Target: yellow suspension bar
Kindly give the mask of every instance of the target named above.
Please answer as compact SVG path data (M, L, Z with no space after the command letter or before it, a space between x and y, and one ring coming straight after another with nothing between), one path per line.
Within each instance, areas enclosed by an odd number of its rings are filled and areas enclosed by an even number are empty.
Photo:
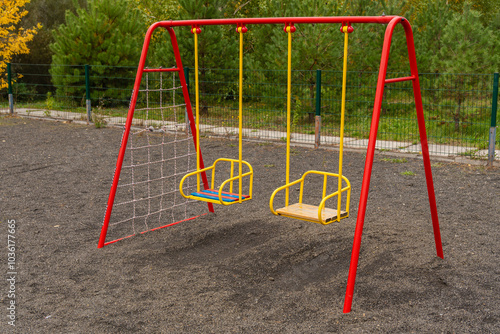
M243 32L243 27L238 27L238 31L240 36L239 47L240 47L239 54L239 202L242 203L242 115L243 93L243 36L244 30Z
M196 27L192 27L192 32L194 35L194 42L195 74L195 92L196 114L196 156L196 166L198 172L200 169L200 154L199 117L199 94L198 61L198 31ZM197 191L200 192L200 173L197 173Z
M345 114L346 85L347 71L348 42L348 26L344 25L342 31L345 37L344 40L344 48L343 71L342 87L341 110L340 138L339 164L338 179L338 188L337 211L337 221L340 222L341 204L342 175L343 155L344 128Z
M290 183L289 182L290 166L290 139L291 125L290 127L291 119L291 76L292 54L292 30L291 25L286 27L286 31L288 35L288 48L287 71L287 132L286 165L286 184ZM289 206L289 188L286 188L285 206Z

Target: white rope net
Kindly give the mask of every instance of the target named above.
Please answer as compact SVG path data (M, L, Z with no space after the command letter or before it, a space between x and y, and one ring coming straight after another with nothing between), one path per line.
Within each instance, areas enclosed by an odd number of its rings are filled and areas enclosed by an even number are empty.
M181 85L176 72L145 72L143 77L134 115L134 119L128 142L109 226L107 240L115 240L190 219L206 212L208 205L183 198L179 191L179 182L184 175L196 170L196 151L194 147L192 135L187 130L188 125ZM184 192L189 193L196 190L196 182L184 182Z

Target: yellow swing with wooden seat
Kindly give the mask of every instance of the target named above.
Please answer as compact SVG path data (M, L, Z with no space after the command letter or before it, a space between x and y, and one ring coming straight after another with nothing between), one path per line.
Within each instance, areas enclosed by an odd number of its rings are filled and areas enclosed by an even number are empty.
M242 98L243 76L243 35L248 29L242 25L236 29L240 36L239 43L239 159L220 158L214 161L212 166L204 168L200 168L200 144L199 105L198 53L198 35L202 30L198 27L193 27L191 31L194 35L195 67L195 87L196 109L196 146L197 170L187 174L181 179L179 187L180 193L184 198L224 205L229 205L246 201L252 199L253 175L253 170L251 165L242 159L242 106L243 102ZM229 178L222 182L219 187L215 188L215 173L217 164L226 162L230 162L229 174ZM183 190L183 184L186 179L195 175L197 178L197 190L186 196ZM211 171L211 181L209 189L201 189L200 174ZM248 194L243 194L243 178L248 178ZM238 193L233 193L233 183L238 181ZM238 174L234 176L234 168L237 163L238 167ZM243 166L248 170L243 174ZM228 191L223 190L229 185Z
M287 131L286 174L286 184L276 189L271 196L270 201L270 209L273 214L322 224L324 225L329 224L335 221L340 223L340 220L349 216L349 207L351 187L349 180L342 173L344 129L347 66L348 42L348 33L352 32L353 28L348 24L342 24L341 30L344 34L344 48L343 71L341 111L340 134L339 163L338 174L314 170L306 171L301 178L289 183L290 159L290 142L291 96L291 69L292 33L296 30L292 23L284 27L288 35L287 106ZM319 175L323 176L322 199L319 205L314 205L303 203L303 196L305 180L308 175ZM300 185L299 202L294 204L289 205L289 192L291 186ZM283 190L285 191L285 206L276 210L274 208L274 200L276 195ZM337 191L327 194L327 180L333 178L337 180ZM326 201L333 198L337 195L337 205L336 209L326 207ZM342 196L343 192L347 194L345 209L342 211Z

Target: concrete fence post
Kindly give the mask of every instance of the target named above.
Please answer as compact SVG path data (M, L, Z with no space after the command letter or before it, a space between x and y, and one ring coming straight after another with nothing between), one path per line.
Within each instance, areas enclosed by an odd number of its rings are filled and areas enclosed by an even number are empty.
M488 161L488 166L492 166L495 158L496 136L496 121L498 101L499 85L499 72L495 73L494 74L493 94L492 99L492 107L489 137Z
M316 97L315 130L315 142L314 147L317 148L320 146L321 121L321 70L317 70L316 73Z
M85 65L85 77L86 97L86 104L87 120L89 123L92 122L91 107L90 87L90 67L89 65Z
M11 115L14 113L14 104L12 86L12 78L11 67L11 63L7 63L7 69L8 79L7 77L8 83L8 95L9 107L9 111Z

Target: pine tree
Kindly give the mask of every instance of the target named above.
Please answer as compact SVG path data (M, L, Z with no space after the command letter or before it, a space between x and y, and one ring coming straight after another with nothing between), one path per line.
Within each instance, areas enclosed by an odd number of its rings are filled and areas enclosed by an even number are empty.
M130 3L131 8L137 8L142 14L148 26L156 22L161 21L172 19L177 19L179 11L179 5L177 0L132 0Z
M64 22L65 14L66 10L75 11L74 0L32 0L26 5L26 9L29 12L21 22L21 26L25 29L34 26L39 22L44 26L39 30L36 36L28 45L31 51L29 54L15 57L13 61L15 62L29 64L50 64L52 55L49 46L53 41L52 31ZM87 0L78 0L78 2L84 4Z
M500 54L498 54L498 41L500 37L500 33L482 25L480 20L481 14L473 9L466 3L462 14L456 13L443 29L443 33L441 42L442 46L432 61L433 66L436 72L443 73L486 74L497 72L500 68ZM451 81L445 76L441 76L440 80L441 86L449 89L451 99L455 101L456 105L452 112L455 124L455 130L459 131L460 127L460 123L466 121L468 117L464 109L463 103L468 95L472 93L480 80L480 76L476 75L458 75Z
M52 90L51 79L49 72L50 66L39 66L34 64L51 64L52 54L49 45L54 42L52 31L57 27L64 22L65 12L68 10L76 11L73 2L76 0L32 0L26 7L28 13L21 22L21 27L27 29L35 25L40 22L43 26L37 33L34 39L27 44L30 50L30 54L17 55L11 59L13 63L17 63L15 67L15 72L27 74L20 81L28 87L34 95L18 95L16 99L28 98L35 96L45 96L47 92ZM87 0L78 0L78 2L84 4Z
M231 81L237 84L237 75L235 71L232 77L222 77L220 71L212 71L212 69L233 69L238 67L238 35L235 31L235 26L218 25L216 26L203 26L202 31L198 39L198 45L200 85L201 96L200 105L200 112L205 115L208 115L208 96L214 94L222 94L229 93L219 91L220 87L216 85L207 85L206 80L225 82ZM180 19L184 20L191 19L209 19L224 18L229 0L223 0L208 1L202 0L178 0L181 7L180 14ZM178 27L176 31L180 48L182 53L184 66L194 67L194 38L190 31L190 27Z
M443 28L452 17L453 13L451 7L447 4L447 0L424 0L419 3L418 7L414 7L414 20L410 21L413 27L415 38L415 45L418 68L420 73L426 73L433 72L433 58L439 51L441 47L443 34Z
M81 66L74 66L87 64L92 65L92 88L102 89L104 99L113 99L126 100L130 92L126 88L130 88L130 81L117 79L121 77L133 77L141 51L145 25L140 11L130 9L128 0L107 1L103 0L89 0L87 9L78 8L75 14L69 11L66 12L65 23L54 32L54 42L50 47L53 52L51 71L53 84L57 87L57 95L71 96L77 99L82 99L84 95L84 72ZM124 88L124 90L105 90L108 88ZM131 66L130 69L119 68L114 66Z
M292 82L301 85L293 87L292 92L293 125L305 120L313 122L315 95L316 73L312 70L337 70L342 69L343 45L343 34L339 32L340 25L322 24L295 24L296 31L292 35L292 70L300 70L292 72ZM288 38L281 25L265 25L251 28L255 31L256 38L255 43L255 61L254 68L287 70ZM263 7L260 15L274 17L313 16L338 16L346 7L338 8L336 1L298 0L284 2L275 0L267 2ZM277 72L271 71L266 73L268 81L275 81L286 82L286 72ZM276 86L278 96L286 97L286 86ZM283 101L275 99L276 107L284 106ZM328 80L323 74L323 81ZM281 78L275 78L278 74Z

